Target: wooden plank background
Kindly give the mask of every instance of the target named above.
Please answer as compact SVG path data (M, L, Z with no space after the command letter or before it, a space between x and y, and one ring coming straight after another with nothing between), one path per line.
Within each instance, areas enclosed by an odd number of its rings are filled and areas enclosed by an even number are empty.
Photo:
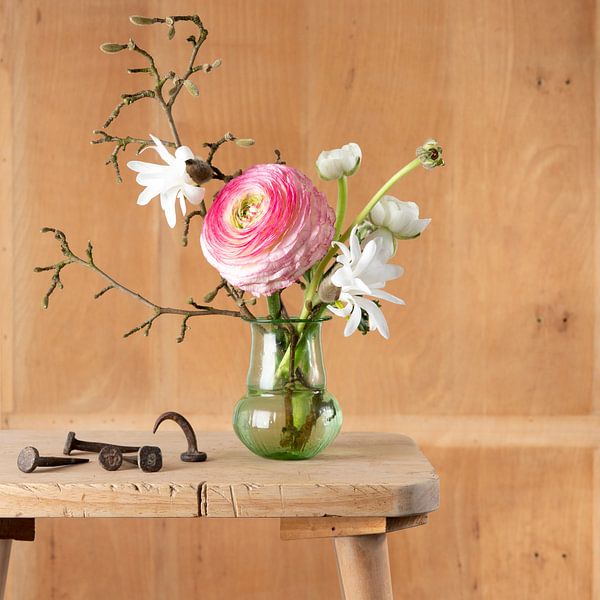
M202 1L12 0L1 4L0 113L0 278L0 410L3 427L149 428L157 414L170 408L190 415L197 428L226 429L235 401L242 394L249 343L245 324L213 318L193 322L185 344L175 344L180 323L163 318L149 335L122 340L122 333L145 318L144 307L114 293L94 302L90 296L102 287L92 274L72 268L64 272L65 290L54 295L48 313L38 308L49 279L31 270L58 257L55 242L37 231L50 224L64 229L77 250L93 239L98 263L140 291L164 303L182 304L189 295L200 297L217 279L199 254L197 222L189 249L179 246L181 229L169 230L158 207L137 208L134 177L116 187L111 170L102 166L107 148L88 145L92 130L101 124L121 92L137 89L124 68L139 63L127 53L106 57L97 50L99 43L129 39L171 52L176 64L184 64L188 49L180 42L167 44L164 31L131 27L127 15L200 12L210 32L202 60L223 59L223 67L199 78L200 98L185 97L176 109L183 140L194 148L229 131L258 140L254 149L224 149L224 166L234 168L271 160L273 147L281 148L286 161L311 174L318 151L356 140L364 150L364 168L351 180L350 205L354 211L431 134L443 142L448 168L414 173L393 191L399 198L416 200L433 222L424 237L402 245L398 256L407 274L390 289L407 300L407 307L386 307L393 337L387 342L374 335L344 339L340 321L326 326L325 343L330 388L341 400L348 429L397 431L414 436L440 471L443 503L428 525L390 537L395 594L416 599L600 598L600 321L597 317L599 238L597 231L597 7L594 1L414 0L208 0ZM332 545L326 540L279 542L276 521L175 521L41 520L36 544L16 543L8 587L10 599L109 598L331 598L338 592ZM169 134L154 106L140 102L114 126L115 132ZM335 185L318 184L334 201Z

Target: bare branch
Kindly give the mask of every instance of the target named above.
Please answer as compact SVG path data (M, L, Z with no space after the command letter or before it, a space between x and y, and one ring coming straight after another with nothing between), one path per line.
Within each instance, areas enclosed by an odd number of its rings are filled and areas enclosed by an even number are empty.
M175 35L175 23L185 21L195 24L199 31L198 36L190 36L186 39L192 44L192 49L186 72L179 78L174 71L169 71L164 75L160 75L153 56L131 39L126 44L113 44L103 45L105 52L108 45L110 53L126 49L143 57L148 63L146 67L128 69L128 73L147 73L154 79L154 87L129 94L122 94L120 101L104 123L104 128L109 127L119 116L123 108L131 105L144 98L148 98L156 100L164 111L175 142L167 144L177 147L182 144L172 114L173 105L182 88L191 75L199 70L203 70L207 72L220 65L220 61L213 62L209 69L201 68L196 70L195 63L200 48L206 39L208 32L197 14L186 16L175 16L163 18L143 17L132 17L131 22L138 25L145 24L163 23L169 25L169 39ZM117 174L117 180L121 182L117 155L120 150L124 150L127 145L117 144L106 164L112 164ZM163 87L167 81L173 81L173 87L169 92L169 99L165 100L163 93ZM189 89L195 89L194 85Z
M200 210L196 210L192 212L185 216L184 221L184 228L181 242L182 246L186 247L188 243L188 239L191 220L195 217L198 216L204 217L206 213L206 209L203 201L202 201Z
M121 94L121 100L113 110L103 125L104 128L108 128L113 121L118 117L123 107L128 106L144 98L155 98L155 91L151 90L143 90L132 94Z
M121 183L122 181L118 159L119 152L123 152L129 144L134 144L138 145L137 154L154 143L151 139L138 138L130 136L125 137L113 136L102 130L94 130L93 133L101 137L90 142L91 144L114 143L115 146L106 164L112 164L116 173L117 182ZM170 147L175 147L175 143L171 141L161 140L164 145Z
M240 290L229 283L227 283L224 287L229 297L232 298L239 308L242 317L247 319L254 320L255 318L254 314L248 309L248 304L253 305L257 302L255 298L248 300L244 300L244 294L243 290Z
M116 289L132 297L151 309L154 313L152 317L126 333L125 338L143 329L144 335L148 335L154 321L163 314L172 314L184 317L185 326L187 331L187 320L192 317L211 315L221 315L235 317L240 317L245 312L241 309L237 311L219 309L209 306L196 304L191 298L189 302L196 310L160 306L122 284L96 265L93 254L93 246L89 242L86 251L86 259L73 253L63 232L57 229L47 227L42 229L42 233L53 233L55 238L59 243L64 259L52 265L34 268L34 272L54 271L49 288L42 301L43 308L47 308L50 295L54 292L56 288L62 289L63 285L60 279L60 271L69 264L77 264L87 267L106 280L109 284L94 296L98 298L111 289ZM182 341L186 334L182 327L182 332L178 340Z
M131 16L130 21L136 25L164 24L168 26L168 39L174 38L176 24L182 22L192 22L198 29L198 35L190 35L186 39L192 46L191 52L186 71L180 76L173 71L169 71L162 75L158 70L154 57L130 38L127 44L104 44L100 47L106 52L111 53L127 50L138 54L146 60L148 66L128 69L129 73L136 74L141 73L150 75L154 81L154 87L129 94L122 94L120 101L104 123L104 128L108 127L120 116L122 109L144 98L149 98L158 102L166 117L175 142L163 142L166 146L179 147L182 143L172 114L173 106L183 87L187 88L193 96L198 94L198 87L189 79L193 74L201 71L208 73L221 65L222 60L218 59L209 64L195 65L200 48L207 38L208 32L198 15L176 15L178 16L157 17ZM103 131L97 130L93 133L103 136L99 140L95 140L91 143L115 142L115 147L105 163L114 167L118 183L122 182L118 157L119 153L125 150L128 143L140 143L139 151L153 142L137 138L110 136ZM211 166L214 178L226 183L241 173L241 169L228 176L212 163L214 154L222 144L239 139L228 132L220 141L205 144L209 149L209 157L207 161ZM253 145L254 140L242 139L238 141L241 146ZM167 82L172 82L172 86L168 91L168 99L165 99L164 87Z
M213 162L216 152L225 144L229 142L234 142L239 139L233 133L228 132L218 140L214 142L205 142L203 146L210 149L209 150L206 161L213 169L213 177L226 183L238 176L243 172L238 170L229 175L224 174L221 170L214 165Z
M94 295L94 299L98 299L99 298L107 292L112 289L114 289L115 286L111 284L112 285L107 286L98 292Z
M220 290L224 288L228 284L226 280L222 278L219 283L214 289L207 293L204 297L204 301L208 303L212 302L217 296Z
M188 324L187 323L190 317L190 315L186 315L183 319L182 321L180 333L179 337L176 339L177 343L180 343L184 341L186 332L189 328Z
M212 165L212 161L215 154L222 145L228 142L234 141L237 139L235 135L230 132L226 132L220 139L215 142L207 142L203 144L204 147L209 148L209 152L205 161Z

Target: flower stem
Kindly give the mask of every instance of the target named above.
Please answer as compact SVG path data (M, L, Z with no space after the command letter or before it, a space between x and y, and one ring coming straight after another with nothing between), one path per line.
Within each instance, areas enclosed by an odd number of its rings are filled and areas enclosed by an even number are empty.
M300 364L302 351L303 353L305 349L306 339L302 337L308 322L304 321L297 324L296 331L296 336L293 336L294 343L290 342L283 357L282 358L276 372L277 378L282 377L287 370L289 374L293 376L294 366ZM310 317L316 320L322 317L327 305L323 303L317 306L311 316L308 312L304 318Z
M371 210L389 189L400 179L422 164L420 159L416 158L401 169L390 178L376 193L369 201L350 226L339 239L342 242L348 239L354 226L365 220ZM310 284L307 288L305 294L305 303L300 318L306 318L309 314L314 297L322 278L324 272L328 264L337 252L337 248L332 246L316 267L313 273Z
M271 319L275 320L280 319L281 315L281 301L280 292L275 292L274 294L267 296L267 301L268 309Z
M420 158L416 158L406 165L390 178L375 194L369 201L363 209L354 220L350 227L345 231L341 238L341 242L347 240L354 226L363 222L367 217L372 209L391 187L400 179L422 164Z
M338 196L336 214L335 230L334 239L338 239L342 230L347 204L348 184L346 175L344 175L338 179Z

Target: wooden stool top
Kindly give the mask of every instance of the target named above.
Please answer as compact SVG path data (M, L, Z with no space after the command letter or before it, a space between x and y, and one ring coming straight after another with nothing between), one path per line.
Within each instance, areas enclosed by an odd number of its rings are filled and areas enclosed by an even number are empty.
M101 468L94 454L73 452L73 456L89 457L91 463L64 467L40 468L29 474L19 472L16 462L19 451L25 446L35 446L42 456L61 456L67 432L0 430L0 518L21 517L311 517L333 516L354 517L398 517L427 513L436 509L439 503L439 482L432 466L411 439L403 435L368 433L342 433L332 445L316 458L304 461L277 461L260 458L250 453L232 433L198 433L199 449L208 453L208 460L203 463L182 463L178 456L188 447L181 431L147 432L77 432L77 438L119 444L160 446L163 456L163 470L157 473L145 473L130 465L124 465L119 471L109 472Z

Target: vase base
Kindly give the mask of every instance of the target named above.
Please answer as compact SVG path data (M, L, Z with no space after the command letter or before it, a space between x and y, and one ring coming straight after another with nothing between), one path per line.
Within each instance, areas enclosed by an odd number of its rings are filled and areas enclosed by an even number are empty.
M277 394L252 395L242 398L236 407L233 420L234 430L241 442L253 453L264 458L275 460L306 460L314 457L324 450L337 436L342 424L342 415L338 402L330 393L322 391L318 395L303 393L292 399L298 417L299 426L289 424L286 413L284 396Z

